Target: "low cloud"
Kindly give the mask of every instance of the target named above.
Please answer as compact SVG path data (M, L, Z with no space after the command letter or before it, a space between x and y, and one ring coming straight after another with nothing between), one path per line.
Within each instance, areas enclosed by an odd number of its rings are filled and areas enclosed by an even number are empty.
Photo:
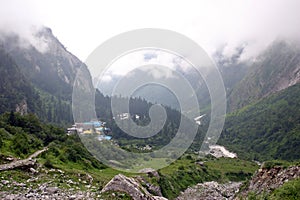
M88 2L78 1L44 1L30 0L26 1L18 0L2 0L0 7L0 28L2 32L14 32L27 39L34 46L41 46L36 41L31 29L33 25L38 27L45 22L54 29L58 37L71 52L83 59L91 52L96 45L115 35L129 30L152 27L173 30L183 34L197 42L211 55L221 47L225 56L230 57L236 53L236 49L243 46L244 50L239 59L246 60L256 56L278 38L300 40L300 0L294 0L218 0L188 1L190 2L166 0L162 2L157 0L145 7L143 3L138 0L133 0L134 7L130 6L124 2L92 0ZM152 54L145 54L144 61L158 59Z
M12 0L10 1L2 1L0 8L0 39L10 36L18 36L17 45L22 48L27 48L31 46L35 47L39 51L42 53L46 52L48 50L47 39L43 36L37 36L38 32L43 28L42 22L40 21L41 17L35 12L36 10L32 7L32 4L29 4L25 1Z

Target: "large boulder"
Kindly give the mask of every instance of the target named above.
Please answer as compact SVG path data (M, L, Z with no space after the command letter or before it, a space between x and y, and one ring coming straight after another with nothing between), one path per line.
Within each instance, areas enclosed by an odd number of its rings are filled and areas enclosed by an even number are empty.
M112 180L108 182L101 192L117 191L124 192L131 196L133 199L134 200L166 200L166 198L157 196L154 196L147 191L147 189L142 186L136 179L127 177L121 174L117 174Z

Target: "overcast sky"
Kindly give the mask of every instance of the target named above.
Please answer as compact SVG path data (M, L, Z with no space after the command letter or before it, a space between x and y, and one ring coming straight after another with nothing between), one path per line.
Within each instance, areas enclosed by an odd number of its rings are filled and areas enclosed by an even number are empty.
M117 34L134 29L141 28L158 28L169 29L184 34L197 42L210 54L218 47L226 44L225 53L230 55L236 46L246 43L249 44L244 55L246 58L256 54L273 40L279 37L300 37L300 1L296 0L199 0L192 1L158 0L145 1L141 0L122 0L118 1L114 0L105 1L93 0L95 1L49 0L42 1L36 0L0 0L0 28L7 31L11 30L19 32L25 35L30 33L28 28L32 25L44 25L50 27L55 35L67 48L71 52L84 61L93 50L104 41Z

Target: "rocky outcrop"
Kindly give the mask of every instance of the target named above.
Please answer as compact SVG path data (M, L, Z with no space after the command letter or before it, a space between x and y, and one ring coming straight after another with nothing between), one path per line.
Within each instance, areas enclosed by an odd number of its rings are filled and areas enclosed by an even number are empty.
M10 163L0 165L0 171L11 170L11 169L20 168L28 168L28 169L32 167L36 164L36 160L34 158L45 151L49 150L48 149L46 146L44 149L38 151L31 155L27 158L22 160L16 160Z
M166 198L158 196L153 196L146 188L141 185L139 181L138 181L134 178L130 178L125 176L121 174L118 174L108 183L106 185L102 190L101 192L116 191L124 192L131 196L133 200L166 200Z
M212 181L213 182L208 182L197 184L196 186L190 187L180 194L176 199L177 200L187 200L185 199L192 200L200 200L198 199L205 200L210 200L229 199L233 199L235 194L239 191L239 187L240 187L242 183L240 182L232 182L224 184L220 184L216 182Z
M22 115L28 114L28 107L27 102L24 98L20 103L16 105L16 112L20 113Z
M251 180L248 187L244 190L242 191L240 195L241 197L245 197L247 196L249 192L255 192L256 194L260 194L263 192L270 192L275 189L281 186L286 182L293 179L298 178L300 177L300 166L294 166L284 169L283 167L277 166L279 167L274 167L270 169L263 168L258 170Z
M142 169L138 172L140 173L144 173L148 174L149 177L155 177L160 178L159 174L155 169L151 168L146 168Z

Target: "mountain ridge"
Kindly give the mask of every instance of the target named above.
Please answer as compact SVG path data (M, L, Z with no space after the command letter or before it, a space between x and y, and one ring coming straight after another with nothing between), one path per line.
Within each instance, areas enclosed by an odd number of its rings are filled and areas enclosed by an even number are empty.
M249 69L249 70L245 76L232 90L229 95L228 100L228 105L230 111L236 110L267 96L287 88L295 84L300 82L300 44L294 43L289 42L291 41L277 40L272 43L264 52L260 54L256 60Z

